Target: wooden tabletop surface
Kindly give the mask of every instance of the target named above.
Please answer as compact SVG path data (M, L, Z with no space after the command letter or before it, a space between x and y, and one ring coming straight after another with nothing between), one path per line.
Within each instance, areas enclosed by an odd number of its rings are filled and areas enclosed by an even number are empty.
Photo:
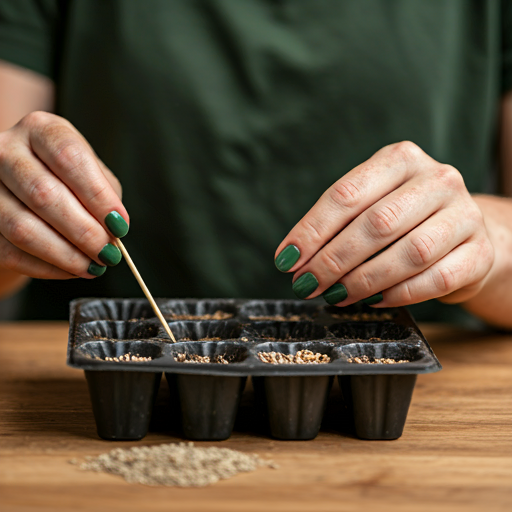
M284 511L408 511L512 511L512 335L478 333L441 326L423 326L423 330L444 367L440 373L419 376L403 437L394 441L362 441L336 432L336 390L332 394L325 427L314 441L277 441L251 431L250 421L243 417L250 409L242 407L238 430L226 442L196 444L200 446L216 445L256 453L277 462L279 469L262 468L204 488L155 488L127 483L118 476L83 471L68 463L70 459L99 454L113 448L181 441L180 437L166 432L166 397L160 395L151 432L143 441L116 443L101 440L97 437L83 372L66 367L67 323L5 323L0 325L0 511L144 511L217 512ZM250 393L244 400L250 403Z

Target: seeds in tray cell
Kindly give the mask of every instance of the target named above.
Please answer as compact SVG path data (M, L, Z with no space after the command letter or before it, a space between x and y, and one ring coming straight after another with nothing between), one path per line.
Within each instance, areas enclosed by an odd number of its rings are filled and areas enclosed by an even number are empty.
M203 356L195 354L190 354L183 353L174 355L174 360L181 363L208 363L225 364L229 364L228 359L223 355L218 355L211 358L208 356Z
M333 318L349 321L384 321L393 319L393 315L390 313L364 312L351 314L349 313L330 313Z
M168 313L163 316L168 319L177 320L226 320L232 318L235 314L227 312L224 311L218 310L211 314L198 315L184 314L178 314Z
M296 314L291 314L287 316L280 315L266 316L249 316L249 319L253 321L290 321L294 322L303 321L312 321L312 318L305 314L300 315Z
M141 356L138 354L133 355L129 353L125 354L118 357L111 357L107 356L103 359L104 361L113 362L147 362L152 360L152 358L150 357L145 357Z
M310 350L301 350L294 354L286 354L279 352L258 352L258 358L263 362L269 364L322 364L329 363L331 360L327 354L315 353Z
M189 341L222 341L222 338L220 337L205 337L197 340L193 340L190 338L180 338L179 340L180 342Z
M358 356L347 359L347 362L351 363L362 364L392 364L409 363L409 360L397 360L389 358L374 358L372 359L365 355L361 355L363 356Z

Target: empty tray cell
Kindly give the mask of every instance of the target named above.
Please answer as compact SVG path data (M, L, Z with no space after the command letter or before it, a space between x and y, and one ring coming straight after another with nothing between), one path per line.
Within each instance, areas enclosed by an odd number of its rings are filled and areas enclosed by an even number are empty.
M227 342L186 342L184 343L178 343L172 346L171 354L175 361L187 364L199 363L208 364L234 364L242 362L247 358L248 352L247 348L238 344Z
M327 327L310 322L295 322L265 321L263 322L255 322L245 326L241 337L261 339L266 339L270 341L316 340L319 340L328 338Z
M419 341L419 338L410 327L389 322L347 322L345 323L335 324L329 327L329 330L335 338L353 340L358 340L367 342L396 341L405 340L411 338L415 338Z
M293 376L287 377L279 376L273 377L251 377L258 401L265 405L271 434L274 438L289 440L306 440L315 438L319 432L329 392L333 381L333 377L327 376Z
M350 360L356 358L365 360L367 357L371 364L394 364L390 361L394 361L398 364L405 364L397 361L414 362L420 360L423 356L419 346L401 342L389 342L387 343L355 343L342 346L336 348L336 352L344 359ZM352 361L352 364L361 364L360 361Z
M258 344L253 350L256 356L261 363L266 364L279 365L283 364L287 365L292 364L300 365L309 364L328 364L338 357L332 344L313 341L308 342L293 343L285 342L271 342ZM315 356L314 358L311 353Z
M141 319L154 318L155 315L150 305L146 300L107 299L101 300L100 299L90 301L80 305L79 309L80 317L85 320L116 320L131 321Z
M345 403L353 415L355 431L357 436L362 439L377 440L390 440L399 438L402 434L413 392L417 375L365 375L339 376L339 381Z
M317 305L304 303L297 303L297 301L276 301L254 300L243 305L241 309L241 315L252 320L287 321L311 321L317 316L321 307Z
M77 342L96 340L142 340L152 338L157 336L159 331L159 324L155 323L141 322L103 321L89 322L79 325L77 329Z
M79 347L78 352L80 355L94 359L98 359L110 362L146 362L160 358L162 355L162 349L160 344L142 341L96 341L94 342L86 342ZM137 360L138 357L142 360Z
M161 372L157 373L125 371L85 371L94 415L97 427L98 435L104 439L111 440L137 440L143 438L147 433L154 401L161 378Z
M237 310L235 303L231 300L212 300L201 300L195 301L179 300L166 302L161 305L162 313L166 319L174 321L201 320L227 320L236 316Z
M242 327L237 321L231 320L225 321L188 321L170 322L169 325L171 330L178 341L218 341L232 339L237 339L241 333ZM167 337L167 335L161 326L159 332L159 336Z
M333 307L333 306L325 308L325 312L333 318L333 319L345 321L354 321L358 322L362 321L367 322L374 322L391 321L396 318L398 314L396 310L389 309L377 310L362 305L356 304L345 308Z
M171 389L176 389L179 399L183 432L186 437L193 440L223 440L230 437L233 427L241 397L246 381L246 377L220 376L185 374L165 374Z

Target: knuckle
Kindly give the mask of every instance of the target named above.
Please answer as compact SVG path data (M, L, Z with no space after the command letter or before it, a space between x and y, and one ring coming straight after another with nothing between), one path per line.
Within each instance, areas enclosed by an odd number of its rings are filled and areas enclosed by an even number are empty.
M414 143L410 141L406 140L397 143L391 146L391 148L396 158L400 160L407 161L415 160L417 158L422 154L422 150Z
M368 272L360 271L357 277L357 282L358 292L364 297L371 295L372 287L372 279Z
M442 164L437 170L435 174L435 178L438 183L440 182L443 186L453 190L460 190L465 188L464 180L461 174L457 169L452 166L447 164Z
M339 257L335 254L329 251L325 250L320 253L320 262L323 268L326 268L331 274L339 276L344 273L343 268L343 264Z
M407 247L407 256L414 266L423 266L431 264L433 262L436 249L436 243L432 237L426 234L424 234L413 237Z
M316 219L312 219L304 218L302 222L302 226L308 234L310 239L312 243L317 243L324 242L324 238L322 234L320 225Z
M75 141L65 140L59 144L54 153L56 164L64 170L68 175L79 169L84 165L85 157L82 145Z
M58 190L58 184L52 184L48 178L44 177L38 177L32 181L29 187L29 196L30 196L33 208L37 210L44 210L52 206L58 199L59 194Z
M17 271L21 263L22 257L22 252L18 250L13 246L7 243L7 247L2 247L2 267L8 270Z
M433 279L434 285L436 290L440 292L444 295L448 294L456 290L457 277L454 271L449 267L440 267L440 268L433 270Z
M394 205L384 205L384 206L371 210L368 214L369 233L375 238L386 238L395 233L400 223L399 208Z
M88 248L97 246L97 238L98 238L95 226L91 225L83 228L78 235L76 244L81 247L86 247Z
M408 282L404 281L400 291L400 299L402 303L406 303L410 304L415 302L411 288Z
M52 120L55 116L49 112L41 111L33 111L26 115L20 120L19 124L22 126L32 128L30 127L35 127L42 126L46 124Z
M353 208L361 201L361 193L357 186L351 181L345 179L341 179L331 186L329 190L329 195L330 199L337 207L346 208Z
M11 219L7 222L5 236L14 246L21 247L28 245L31 241L33 237L32 233L33 229L28 225L16 217Z

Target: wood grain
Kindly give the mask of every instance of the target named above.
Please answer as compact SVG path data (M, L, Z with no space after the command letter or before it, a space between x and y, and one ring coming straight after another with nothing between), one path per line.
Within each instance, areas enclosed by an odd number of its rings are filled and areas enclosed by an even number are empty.
M419 377L404 434L401 439L394 441L362 441L337 432L342 420L337 409L338 389L333 390L325 425L315 441L286 442L269 439L255 429L250 392L246 393L235 433L229 440L221 443L197 443L202 446L218 445L260 454L279 463L279 469L262 469L201 489L154 488L128 484L118 477L81 471L67 462L72 458L98 454L119 446L145 445L183 440L171 430L173 423L164 387L159 398L151 432L142 442L112 443L97 438L83 373L65 366L67 327L66 323L0 323L0 511L174 511L228 512L253 511L432 511L512 511L512 335L482 333L459 330L443 326L424 326L424 331L445 369L438 373Z

